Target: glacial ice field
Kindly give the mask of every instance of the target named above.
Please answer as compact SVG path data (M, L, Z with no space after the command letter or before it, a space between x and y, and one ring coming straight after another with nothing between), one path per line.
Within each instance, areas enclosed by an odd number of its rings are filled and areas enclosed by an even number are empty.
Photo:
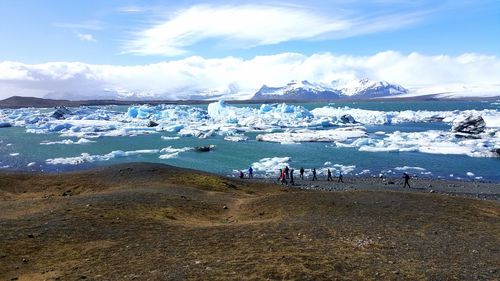
M308 171L314 167L322 177L329 168L333 173L341 171L347 176L399 176L404 172L423 177L500 181L500 102L345 102L341 103L232 105L220 101L205 105L170 105L102 106L67 108L46 108L0 109L0 169L55 172L80 169L109 164L140 161L164 163L232 176L240 169L246 171L251 165L257 176L276 177L279 169L287 165L297 170L303 167ZM199 152L196 147L211 145L209 152ZM464 123L468 124L464 132L456 130Z

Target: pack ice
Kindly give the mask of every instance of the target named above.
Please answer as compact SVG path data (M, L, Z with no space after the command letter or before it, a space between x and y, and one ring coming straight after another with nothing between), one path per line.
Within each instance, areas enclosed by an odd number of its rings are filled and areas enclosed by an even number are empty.
M413 110L397 111L382 111L345 107L324 106L309 110L302 106L282 103L261 105L256 107L227 105L223 100L208 104L207 110L197 106L181 105L133 105L124 111L112 106L83 107L63 109L39 109L29 108L0 110L0 130L9 130L9 127L24 127L27 133L44 134L58 134L66 139L56 142L46 142L41 144L76 144L91 143L92 139L108 137L157 134L167 140L186 137L209 138L220 135L227 141L243 142L249 139L247 132L257 132L256 140L270 142L289 143L312 142L331 142L338 147L347 147L369 152L411 152L453 154L462 154L474 157L497 157L500 152L500 114L498 110L432 111ZM432 130L421 132L395 132L387 134L383 132L368 132L365 126L376 125L389 125L407 123L442 122L452 125L456 128L473 128L465 132L449 130ZM164 137L163 132L175 133L177 137ZM173 157L176 152L165 154L164 158ZM88 161L95 161L94 157L87 156Z

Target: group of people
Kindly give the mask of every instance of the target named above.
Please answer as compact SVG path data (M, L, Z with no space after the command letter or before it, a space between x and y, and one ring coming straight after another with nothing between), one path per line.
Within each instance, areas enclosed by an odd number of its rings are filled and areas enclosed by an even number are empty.
M287 165L285 168L279 170L279 177L278 179L282 185L288 185L288 179L291 185L294 185L294 168L290 169ZM404 188L411 188L409 182L410 178L409 174L405 172L403 175L404 183ZM343 174L341 170L338 170L336 177L338 178L337 182L343 182ZM317 174L315 167L311 170L312 174L312 181L318 181ZM327 181L334 181L331 170L327 168ZM302 166L299 171L300 179L304 180L305 169ZM253 168L249 166L248 171L248 178L253 179ZM239 170L239 178L242 179L246 176L242 170Z
M280 169L279 174L279 178L277 179L281 182L282 186L284 184L288 185L288 180L290 180L290 184L294 186L294 169L288 169L290 168L286 165L284 169ZM312 174L312 181L318 181L316 169L314 168L311 170ZM304 181L304 176L305 170L302 166L299 171L300 179ZM330 169L328 169L327 172L327 181L333 181L333 179L332 174ZM338 179L338 182L342 182L343 184L343 176L342 171L339 170L337 175Z

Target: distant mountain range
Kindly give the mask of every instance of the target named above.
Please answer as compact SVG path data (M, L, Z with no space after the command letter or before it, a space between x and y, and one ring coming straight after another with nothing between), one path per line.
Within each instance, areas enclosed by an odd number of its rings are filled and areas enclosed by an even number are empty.
M261 87L257 93L253 96L252 100L267 100L271 99L276 100L318 101L323 101L341 99L366 99L395 96L408 93L409 91L400 85L391 83L384 81L374 81L366 79L358 80L335 80L330 83L314 83L306 80L300 81L292 81L286 85L281 87L269 87L265 85Z

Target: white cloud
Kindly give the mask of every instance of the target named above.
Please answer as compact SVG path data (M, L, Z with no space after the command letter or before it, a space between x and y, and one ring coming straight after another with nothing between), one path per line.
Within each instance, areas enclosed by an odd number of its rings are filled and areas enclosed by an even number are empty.
M294 40L327 39L354 36L404 27L419 21L424 13L420 12L388 14L379 14L375 16L369 16L349 10L339 9L328 13L315 9L297 5L275 6L277 5L259 5L218 6L202 5L197 5L171 13L168 19L157 22L146 28L134 34L133 38L127 41L123 47L125 53L132 53L142 55L156 55L175 56L187 53L189 47L203 41L212 39L221 40L221 44L240 47L252 47L262 45L271 45Z
M96 41L92 34L88 34L78 33L76 34L79 40L83 41L87 41L94 42Z
M428 88L443 89L443 85L464 85L468 87L486 85L499 84L500 70L500 61L497 57L471 53L458 56L428 56L417 53L412 53L407 55L392 51L388 51L369 56L336 55L329 53L320 53L307 56L295 53L285 53L267 56L258 56L248 60L232 57L216 59L207 59L196 56L178 60L166 61L154 64L131 66L102 65L68 62L56 62L34 65L5 61L0 63L0 98L6 98L13 95L43 96L48 94L52 97L76 99L95 98L154 98L173 99L192 98L198 95L230 95L248 98L264 84L271 86L281 86L293 79L320 82L329 82L336 79L365 78L395 82L410 88Z

